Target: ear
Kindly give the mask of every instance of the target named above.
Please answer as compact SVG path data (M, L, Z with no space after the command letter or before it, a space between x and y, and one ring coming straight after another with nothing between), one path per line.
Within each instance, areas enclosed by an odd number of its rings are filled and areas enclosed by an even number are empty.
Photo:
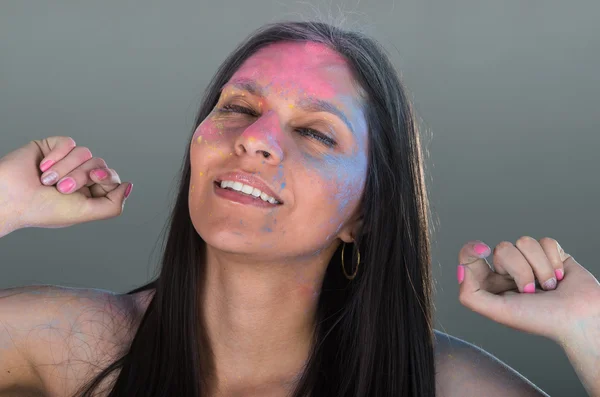
M355 240L355 238L359 233L363 226L363 216L356 216L351 220L344 225L338 234L338 238L339 238L345 243L353 243Z

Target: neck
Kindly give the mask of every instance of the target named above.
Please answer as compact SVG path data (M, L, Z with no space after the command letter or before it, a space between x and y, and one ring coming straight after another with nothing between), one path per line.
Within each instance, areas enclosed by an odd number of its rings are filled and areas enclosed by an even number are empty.
M258 263L247 258L232 257L207 246L206 283L204 302L207 330L214 355L218 395L234 395L255 392L259 395L266 395L266 390L290 388L303 369L311 347L318 297L328 260L326 253L309 261L289 263Z

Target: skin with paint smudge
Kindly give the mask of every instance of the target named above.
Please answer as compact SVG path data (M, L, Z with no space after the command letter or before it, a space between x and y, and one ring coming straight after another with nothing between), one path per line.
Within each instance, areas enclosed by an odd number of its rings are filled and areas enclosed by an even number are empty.
M242 255L251 255L263 261L304 260L325 252L329 255L341 240L350 242L357 208L365 182L367 163L367 130L358 95L350 72L343 58L328 48L317 44L279 43L263 49L246 61L225 86L218 103L212 112L197 128L191 150L190 212L195 228L207 243L211 250ZM266 210L227 201L215 195L213 183L220 174L239 170L260 176L283 200L283 205ZM306 103L310 97L330 102L345 114L352 129L340 118L330 113L305 111L299 104ZM235 82L252 81L264 91L262 96L252 94ZM324 136L317 135L302 128L312 128ZM245 107L256 115L247 114L238 107ZM268 152L270 157L264 158L262 151Z
M327 265L341 241L352 242L360 225L359 206L366 179L368 150L366 121L361 106L362 96L344 59L326 46L312 43L277 43L263 48L246 60L223 88L218 103L194 133L190 150L191 172L189 195L190 216L195 229L206 243L206 286L203 304L215 359L219 395L243 394L266 385L277 385L287 390L305 363L310 347L318 296ZM239 203L217 195L215 182L222 174L237 171L249 173L261 178L281 200L282 204L268 208Z

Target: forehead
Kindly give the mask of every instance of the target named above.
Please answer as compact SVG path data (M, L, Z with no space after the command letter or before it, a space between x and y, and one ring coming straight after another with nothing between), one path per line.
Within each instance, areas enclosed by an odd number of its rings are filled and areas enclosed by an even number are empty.
M274 90L278 93L315 96L324 99L337 99L343 102L350 100L358 101L358 93L354 83L351 71L345 59L339 54L323 44L311 42L279 42L262 48L245 61L232 77L231 81L242 79L254 80L269 92Z

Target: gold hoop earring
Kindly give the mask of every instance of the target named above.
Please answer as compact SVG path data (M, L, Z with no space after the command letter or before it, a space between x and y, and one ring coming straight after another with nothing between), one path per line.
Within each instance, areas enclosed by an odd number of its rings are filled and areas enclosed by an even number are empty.
M343 243L342 251L341 255L342 269L344 274L346 278L350 280L354 279L357 273L360 262L360 253L358 248L356 248L357 252L357 259L358 259L355 271L352 275L348 275L345 269L344 260L344 255L345 243Z

